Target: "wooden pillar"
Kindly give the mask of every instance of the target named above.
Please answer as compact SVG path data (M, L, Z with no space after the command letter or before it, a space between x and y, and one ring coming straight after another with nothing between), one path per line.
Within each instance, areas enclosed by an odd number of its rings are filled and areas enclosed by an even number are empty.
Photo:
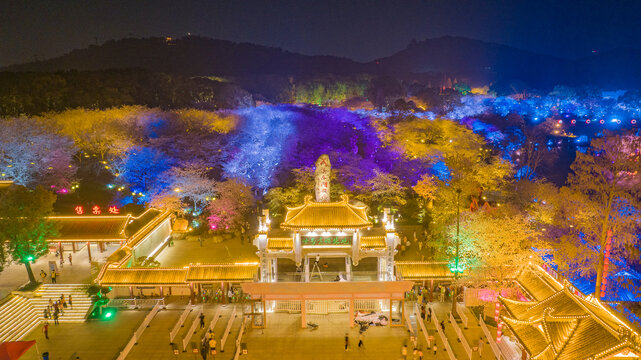
M72 250L74 254L77 250L76 242L72 242Z
M267 310L266 312L266 302L264 298L262 298L263 310L263 328L266 328Z
M228 299L227 294L228 293L227 288L228 284L224 282L221 283L222 293L222 302L223 304L227 304L228 303Z
M134 297L133 292L133 286L129 286L130 299L131 298L133 298Z
M401 314L401 325L405 325L405 321L404 314L405 310L404 308L405 302L404 298L400 300Z
M349 303L349 326L350 328L354 327L354 299L352 298L350 298ZM390 317L390 321L391 323L391 319Z
M58 248L61 258L62 256L63 249L62 245L62 242L59 241L58 244Z
M306 302L303 298L303 300L301 300L301 326L302 328L306 328L307 327L306 322Z
M310 280L310 272L309 265L310 259L307 257L305 257L304 262L304 270L305 282L309 282Z
M429 302L433 302L433 294L434 284L434 280L430 280L430 285L429 298Z
M392 327L393 321L392 322L393 316L393 301L391 296L390 295L389 302L389 322L388 322L391 328Z
M202 287L201 283L198 283L198 302L202 302Z
M164 291L163 286L160 286L159 289L160 293L160 297L163 298L164 298Z
M88 259L91 264L92 259L90 246L90 242L87 242L86 244L88 252Z
M98 242L98 245L100 253L103 253L105 250L104 243L102 242Z
M191 283L189 284L190 294L190 302L193 306L195 303L195 295L194 290L193 283Z

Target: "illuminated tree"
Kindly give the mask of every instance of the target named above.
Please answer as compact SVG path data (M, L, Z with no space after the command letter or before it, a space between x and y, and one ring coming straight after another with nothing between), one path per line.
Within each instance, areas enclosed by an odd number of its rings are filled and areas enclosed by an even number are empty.
M17 184L28 186L33 186L38 184L48 187L62 189L68 186L75 172L75 168L72 164L72 157L76 150L69 138L50 132L33 119L11 119L9 120L0 120L0 172L0 178L11 179Z
M56 196L38 185L34 191L18 185L12 185L8 189L0 191L0 239L5 246L13 261L24 263L31 283L37 284L31 268L30 263L48 252L48 246L47 239L57 236L57 225L46 217L52 214Z
M208 221L211 230L232 230L237 229L244 225L246 217L256 204L250 187L238 179L229 179L217 184L216 189L216 199L210 202L207 208L209 214Z
M293 123L295 116L293 112L278 108L258 107L237 111L242 118L243 126L231 136L229 143L224 152L225 160L223 164L223 170L226 177L242 179L250 185L265 190L272 184L273 178L278 166L281 162L287 139L295 130Z
M360 193L356 198L363 201L372 208L378 210L384 206L391 206L389 207L404 205L406 202L406 193L401 181L397 176L375 169L374 170L374 177L366 181L364 186L357 186L357 188Z
M151 190L159 191L168 185L168 179L158 176L166 171L171 167L173 160L165 154L155 149L148 147L136 147L128 151L123 161L121 179L126 182L135 193L147 193Z
M605 255L609 240L608 232L613 233L610 246L615 249L624 249L630 254L638 254L636 230L641 219L640 212L641 179L639 174L641 169L640 153L641 149L641 138L633 134L617 135L608 133L605 137L594 139L588 153L577 152L577 158L571 166L572 173L568 177L569 190L576 193L573 219L575 223L574 228L581 232L588 246L595 249L598 257L595 296L600 297L603 278Z
M192 214L196 216L200 215L207 204L214 196L216 182L207 175L207 168L203 163L197 162L192 162L179 167L173 167L165 173L169 186L166 186L166 191L173 192L185 203L192 205Z
M534 255L533 248L542 249L542 243L539 239L540 233L535 224L530 219L513 208L504 207L474 212L467 211L462 214L460 227L459 260L459 267L467 270L467 276L464 280L491 287L498 291L513 287L512 279L520 267L531 261L536 262L541 260ZM453 258L457 256L455 250L456 225L452 225L447 229L450 240L448 250Z
M433 176L425 174L421 178L412 188L425 202L427 210L432 208L433 201L436 197L437 185L435 180Z

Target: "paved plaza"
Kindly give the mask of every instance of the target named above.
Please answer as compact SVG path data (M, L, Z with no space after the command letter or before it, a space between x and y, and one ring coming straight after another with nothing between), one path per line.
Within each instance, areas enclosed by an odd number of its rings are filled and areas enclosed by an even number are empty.
M67 245L64 250L64 264L61 268L59 262L60 258L55 256L55 253L50 253L40 258L31 265L34 275L37 281L41 281L40 271L44 270L48 276L45 282L50 283L49 261L53 261L57 264L59 277L57 279L57 283L77 284L88 283L92 280L92 272L97 272L108 256L112 254L120 245L115 243L110 245L105 245L105 252L100 252L98 246L94 244L91 247L92 260L97 266L92 267L88 259L87 249L83 246L83 248L75 252L71 252L71 246ZM4 298L12 291L16 290L30 281L24 264L18 264L14 263L4 268L0 275L0 299ZM69 262L68 253L72 253L72 266Z
M363 334L364 347L358 349L359 327L349 328L348 314L308 315L306 320L319 325L317 330L300 328L300 314L268 313L266 329L254 329L247 325L243 342L247 345L248 354L240 357L247 360L258 359L402 359L401 350L403 344L408 344L409 360L414 346L410 341L410 335L406 327L370 327ZM24 360L37 360L42 358L40 353L49 351L51 360L83 359L102 360L114 360L143 320L148 310L119 310L114 319L109 321L91 321L75 324L50 325L50 340L46 340L40 326L25 338L37 340L37 346L25 353ZM159 312L127 358L148 360L153 359L203 359L190 351L207 332L197 327L196 332L188 342L186 352L182 351L182 339L187 336L192 323L197 320L195 312L190 313L174 341L180 352L175 356L169 341L169 330L173 327L185 307L184 303L176 303ZM205 305L203 309L207 326L218 311L220 316L214 329L220 351L222 337L235 305L239 316L235 317L223 352L219 352L214 359L233 359L236 339L242 321L241 306L237 304L223 305ZM424 350L424 359L449 359L433 325L426 324L429 335L435 335L438 348L436 357L427 347L423 333L417 332L417 346ZM457 359L465 359L462 347L457 341L451 324L446 321L446 333ZM476 321L472 321L471 328L465 331L469 341L476 343L481 334ZM444 319L450 305L446 303L433 303L438 317ZM485 345L482 359L493 359L489 345ZM344 351L344 337L347 332L349 339L349 351ZM472 359L481 359L476 351ZM411 322L416 326L416 319L412 315Z
M256 254L257 249L251 243L246 241L242 245L238 239L228 240L220 242L215 242L210 238L202 237L202 247L200 242L197 238L183 239L175 239L172 246L166 247L156 256L156 260L161 264L161 267L179 267L187 265L191 263L223 263L246 262L257 262L258 258Z

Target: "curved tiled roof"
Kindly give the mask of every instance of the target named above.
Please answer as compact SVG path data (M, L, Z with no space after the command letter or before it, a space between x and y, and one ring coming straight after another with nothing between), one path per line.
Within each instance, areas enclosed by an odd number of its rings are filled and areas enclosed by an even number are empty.
M350 204L347 196L343 195L341 201L324 203L311 201L311 196L306 196L304 205L292 208L288 208L285 220L280 226L283 229L354 229L367 228L373 225L368 219L366 212L366 207L357 206Z

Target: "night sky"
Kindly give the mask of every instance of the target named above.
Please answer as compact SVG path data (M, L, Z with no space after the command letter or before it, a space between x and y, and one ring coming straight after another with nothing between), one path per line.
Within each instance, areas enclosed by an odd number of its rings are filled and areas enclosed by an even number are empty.
M33 60L36 55L41 59L63 54L73 49L124 37L179 36L188 33L216 38L275 46L300 53L345 56L362 62L385 56L406 47L410 41L446 35L456 35L505 44L532 51L567 57L589 56L592 50L602 51L622 46L641 48L641 0L613 0L607 1L585 0L496 0L409 0L383 1L375 0L353 1L348 0L328 1L302 0L298 1L240 0L167 1L163 0L126 1L56 0L1 0L0 11L0 66Z

